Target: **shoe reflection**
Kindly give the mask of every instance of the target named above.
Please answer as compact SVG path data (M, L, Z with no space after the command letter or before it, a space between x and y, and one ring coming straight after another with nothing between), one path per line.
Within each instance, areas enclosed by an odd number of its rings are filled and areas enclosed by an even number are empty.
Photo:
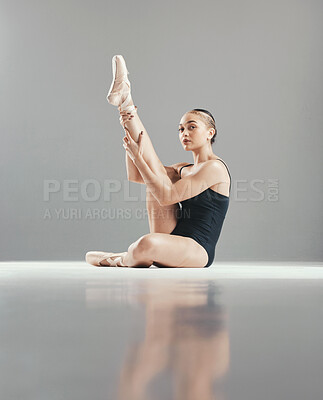
M138 294L138 301L145 306L145 333L141 342L133 344L128 348L119 374L118 395L118 400L150 400L162 398L160 389L157 394L153 387L163 371L171 374L172 382L172 400L224 400L221 384L229 368L230 351L228 331L226 325L227 317L221 305L217 302L218 290L213 282L162 282L153 280L143 284Z

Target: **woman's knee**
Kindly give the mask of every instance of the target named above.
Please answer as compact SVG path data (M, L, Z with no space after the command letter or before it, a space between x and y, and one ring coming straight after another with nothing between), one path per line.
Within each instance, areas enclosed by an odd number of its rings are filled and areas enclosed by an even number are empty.
M149 233L149 234L144 235L141 237L135 242L132 250L134 258L149 257L153 254L153 251L157 243L156 244L156 239L154 234L153 233Z

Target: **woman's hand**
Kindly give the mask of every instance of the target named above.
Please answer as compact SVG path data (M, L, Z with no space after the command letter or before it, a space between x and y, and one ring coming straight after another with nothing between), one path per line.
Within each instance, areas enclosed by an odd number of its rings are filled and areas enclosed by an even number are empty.
M133 161L139 157L142 156L143 152L143 141L142 143L143 135L143 130L139 135L138 140L137 142L133 140L128 131L124 126L125 133L126 135L123 139L123 146L127 152L132 161Z
M121 107L120 106L118 107L120 115L119 119L120 123L124 129L126 122L130 121L134 118L134 114L129 112L123 111L121 111ZM136 105L135 108L137 109Z

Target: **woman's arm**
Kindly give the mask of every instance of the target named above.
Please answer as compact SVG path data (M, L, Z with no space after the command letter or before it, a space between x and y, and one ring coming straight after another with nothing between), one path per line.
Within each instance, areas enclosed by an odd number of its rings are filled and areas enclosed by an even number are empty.
M138 155L134 160L134 162L141 174L147 186L161 206L165 206L177 203L186 200L199 194L211 186L223 182L227 182L225 174L222 167L218 161L212 160L203 163L196 173L183 178L174 183L171 183L160 178L152 172L142 156Z
M165 191L166 193L166 198L168 192L171 185L170 179L165 174L164 176L155 174L150 168L142 156L143 155L138 155L133 161L140 173L144 182L149 190L153 195L156 199L160 205L164 205Z
M177 203L195 196L204 191L211 186L224 182L227 182L224 170L219 161L215 160L210 160L205 162L200 165L195 173L181 179L174 183L170 180L166 174L158 176L155 172L153 172L144 159L142 153L142 134L139 135L138 143L134 141L129 134L126 134L123 145L129 155L138 169L144 181L149 189L161 206L165 206Z
M163 205L168 205L180 202L196 196L210 187L222 183L229 183L226 173L221 162L216 160L209 160L198 166L196 172L184 177L172 184L168 191L167 191L163 201Z
M138 169L128 154L126 152L126 160L127 176L129 181L136 183L145 184L145 182L142 177ZM164 169L165 169L167 175L171 181L176 181L181 178L180 177L178 172L179 166L183 166L187 164L187 162L183 162L179 163L173 164L169 166L164 165ZM132 164L134 168L130 167ZM162 173L157 173L157 175L159 174L160 175Z

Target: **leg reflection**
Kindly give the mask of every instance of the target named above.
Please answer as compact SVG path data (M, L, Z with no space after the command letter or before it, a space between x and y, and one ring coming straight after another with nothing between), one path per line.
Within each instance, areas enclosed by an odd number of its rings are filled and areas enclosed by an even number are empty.
M168 280L166 284L150 280L145 289L140 291L140 301L145 305L146 317L145 336L143 341L134 345L129 350L121 370L118 391L118 400L150 400L161 397L154 394L154 382L162 371L170 372L173 381L171 386L173 391L172 399L179 400L214 399L219 400L224 398L221 393L213 390L213 385L224 379L229 368L230 350L229 338L226 322L227 317L223 309L215 300L217 294L215 284L208 282L200 282L188 283L174 282L170 285Z

